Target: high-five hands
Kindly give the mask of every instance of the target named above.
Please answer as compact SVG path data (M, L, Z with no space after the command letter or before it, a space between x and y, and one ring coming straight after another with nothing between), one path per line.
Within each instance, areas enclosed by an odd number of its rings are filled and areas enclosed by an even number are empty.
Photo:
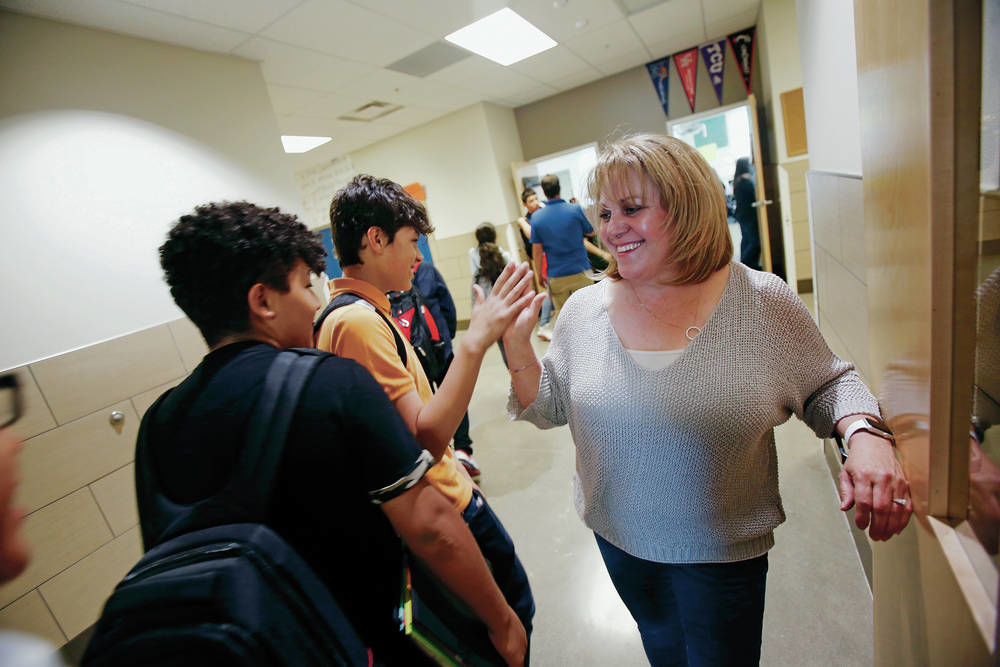
M535 295L532 280L533 274L526 261L516 265L512 262L507 265L496 280L488 298L477 284L473 286L475 297L468 330L464 338L481 351L485 351L491 345L498 340L513 320L519 316L532 301Z

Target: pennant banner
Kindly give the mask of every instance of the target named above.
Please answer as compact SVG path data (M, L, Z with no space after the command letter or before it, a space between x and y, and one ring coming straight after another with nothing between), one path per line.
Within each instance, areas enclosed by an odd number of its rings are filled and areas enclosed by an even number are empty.
M752 82L752 71L754 56L755 26L751 27L729 35L728 39L733 50L744 84L747 94L751 94Z
M645 64L651 78L654 86L665 114L669 117L669 67L670 55L661 59Z
M673 56L675 65L683 87L687 97L691 111L693 112L695 107L695 98L697 74L697 60L698 48L695 47L685 51L678 53Z
M714 88L720 105L722 104L722 93L725 59L725 39L720 41L702 46L700 48L702 57Z

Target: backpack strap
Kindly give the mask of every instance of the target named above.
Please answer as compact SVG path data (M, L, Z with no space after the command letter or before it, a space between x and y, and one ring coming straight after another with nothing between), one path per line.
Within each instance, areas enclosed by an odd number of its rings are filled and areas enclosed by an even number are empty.
M379 315L386 324L393 335L395 342L398 355L404 367L407 365L407 354L404 342L400 334L396 328L380 310L363 298L357 295L349 293L343 293L332 299L314 323L314 336L318 335L324 321L334 310L359 301Z
M229 488L233 497L263 521L269 514L268 510L272 498L274 482L279 466L290 425L304 387L316 366L326 354L315 350L295 349L281 351L272 364L265 379L263 391L250 423L245 445Z
M215 525L237 522L265 522L268 518L274 483L292 418L304 387L319 361L329 354L314 350L294 349L280 352L270 367L248 428L246 440L230 482L217 494L188 505L172 502L157 485L153 490L152 515L142 521L143 542L146 549L178 535ZM136 464L137 481L140 475L150 483L156 483L148 446L148 425L166 397L165 393L149 410L143 420L138 437Z

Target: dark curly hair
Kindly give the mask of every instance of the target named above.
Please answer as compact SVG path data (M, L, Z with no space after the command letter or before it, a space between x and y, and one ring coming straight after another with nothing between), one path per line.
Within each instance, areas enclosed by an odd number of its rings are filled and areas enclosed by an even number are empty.
M366 232L372 227L380 227L393 241L398 230L405 227L414 227L419 234L429 235L434 229L428 219L424 205L415 199L398 184L390 180L363 174L354 177L348 184L334 195L330 207L331 230L338 259L342 266L361 264L360 252Z
M175 302L198 327L210 347L227 335L247 332L250 328L247 293L258 282L282 291L288 291L288 275L300 258L316 275L325 270L325 251L318 235L308 230L294 215L283 213L277 208L263 208L245 201L203 204L197 207L193 214L184 215L173 225L159 251L161 265Z

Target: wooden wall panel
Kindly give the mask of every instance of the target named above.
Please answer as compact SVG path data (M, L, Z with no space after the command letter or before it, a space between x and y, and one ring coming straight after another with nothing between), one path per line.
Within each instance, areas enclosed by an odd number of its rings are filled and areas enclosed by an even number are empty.
M40 592L67 637L75 637L96 621L110 591L141 557L142 551L138 528L136 527L75 564L41 586Z
M138 524L138 514L135 484L135 467L131 463L90 484L90 488L100 508L115 536L121 535Z
M188 320L179 320L19 368L27 399L27 414L14 427L26 440L19 458L22 478L16 501L29 511L24 530L33 550L31 563L22 575L0 588L0 626L41 635L60 645L88 626L122 573L139 558L133 460L139 418L158 395L178 381L199 362L206 348L194 326ZM108 420L112 409L124 412L125 422L115 425ZM44 591L59 619L51 614L39 591ZM77 414L84 406L98 405L96 411L86 415ZM35 383L36 369L42 379Z
M31 364L32 371L58 422L63 424L185 374L178 351L167 325L162 325Z
M15 630L41 638L58 646L65 642L66 638L40 595L36 590L23 596L0 611L0 628Z
M977 201L978 127L980 3L944 0L913 3L900 0L855 0L855 13L870 312L869 329L871 364L881 383L879 397L898 438L898 449L908 474L916 512L904 539L895 539L875 549L875 663L880 664L992 664L996 610L982 603L988 596L968 594L969 571L965 554L956 549L952 524L964 518L968 503L968 435L974 341L975 236L974 207ZM985 615L994 619L987 630L979 621Z
M84 488L28 516L24 523L25 536L32 548L31 560L25 571L18 577L0 587L0 606L5 606L99 548L112 539L112 534L89 490Z
M20 457L23 480L17 492L17 501L30 513L85 486L91 482L124 466L133 459L139 421L129 401L124 401L57 429L47 432L28 441L23 447ZM120 429L113 427L109 420L112 411L121 411L125 417Z
M792 157L808 153L808 149L803 94L804 89L800 88L780 93L787 156Z

